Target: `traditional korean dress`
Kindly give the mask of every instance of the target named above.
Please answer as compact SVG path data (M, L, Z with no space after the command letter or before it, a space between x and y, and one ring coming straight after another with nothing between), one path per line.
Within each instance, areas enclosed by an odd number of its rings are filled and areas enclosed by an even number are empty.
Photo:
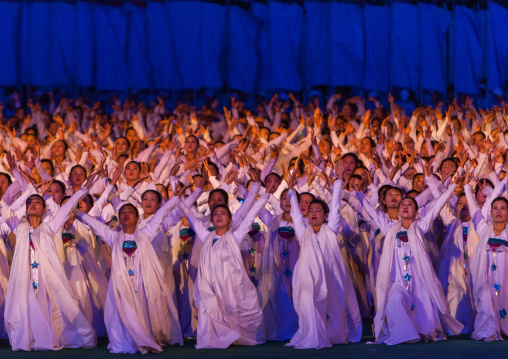
M287 345L300 349L330 347L334 344L340 344L361 341L362 325L358 304L351 280L345 265L337 237L340 219L340 202L342 186L342 180L335 182L328 224L323 224L319 232L315 233L313 228L305 222L300 210L295 190L289 190L291 205L291 215L294 221L296 237L300 245L300 256L295 268L293 280L293 296L294 306L298 316L299 329Z
M67 278L53 238L65 222L69 213L76 205L79 199L87 193L86 189L80 189L64 204L53 218L47 222L43 222L36 228L32 228L28 222L23 222L15 216L9 218L5 221L16 235L17 241L9 281L17 284L8 286L5 311L5 322L12 350L56 350L66 347L72 348L81 347L94 347L97 342L97 337L91 325L82 311L77 296Z
M506 227L500 234L496 235L493 226L488 224L474 198L470 186L466 185L465 190L474 226L479 239L471 261L471 273L473 280L473 295L476 312L476 318L474 324L474 330L471 336L472 339L489 341L496 340L502 340L502 336L508 336L508 323L506 318L508 309L508 282L507 278L508 272L508 235Z
M221 236L217 235L214 228L210 231L198 220L192 216L187 216L196 233L196 241L201 241L202 245L197 280L197 286L194 294L198 310L197 349L210 348L228 348L231 344L246 345L254 345L264 343L266 339L263 316L258 299L256 289L245 269L239 246L241 242L250 229L255 218L268 200L268 194L265 194L251 207L241 223Z
M176 204L179 199L174 197L163 205L141 230L137 228L132 234L127 234L120 230L110 230L107 225L80 211L76 213L76 218L90 226L112 249L112 265L104 317L110 343L107 348L113 353L129 353L153 351L158 352L162 351L161 346L183 342L177 311L171 294L166 285L164 273L154 249L151 244L151 240L157 235L159 228L167 212Z
M376 279L377 312L374 321L374 332L377 343L385 343L391 345L407 342L416 342L421 340L430 341L445 339L446 333L459 334L464 326L450 314L448 304L440 283L435 273L429 256L426 250L422 237L453 193L457 185L452 185L434 204L431 209L410 225L408 229L402 228L401 223L392 224L383 216L373 217L382 232L386 234L378 275Z

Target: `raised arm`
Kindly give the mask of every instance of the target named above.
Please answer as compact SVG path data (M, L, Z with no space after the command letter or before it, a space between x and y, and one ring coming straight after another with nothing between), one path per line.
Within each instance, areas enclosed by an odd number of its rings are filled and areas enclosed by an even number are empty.
M486 224L486 219L483 217L482 212L473 194L472 189L469 183L464 186L464 188L471 218L476 231L479 232Z
M336 180L334 185L333 192L332 200L330 204L330 213L328 223L328 225L336 235L338 233L340 222L341 214L340 216L341 198L342 187L343 181L341 180Z
M253 205L256 200L258 194L262 184L258 181L252 183L248 194L241 206L238 209L232 216L232 228L238 227L245 217Z
M446 192L443 193L438 199L433 202L429 211L418 220L417 224L422 232L427 232L430 226L439 215L441 211L449 199L454 193L457 186L457 183L452 183Z
M298 199L297 195L295 190L291 189L289 191L289 196L291 205L291 209L290 213L292 218L296 236L297 240L303 234L306 228L305 218L304 217L299 206Z
M69 198L65 204L61 206L51 219L51 220L47 222L48 226L54 235L64 224L72 210L76 208L78 201L89 191L85 188L81 188L81 189L77 191Z
M367 213L373 222L378 226L382 233L386 235L388 232L391 226L390 222L386 215L382 212L375 209L367 200L362 200L363 208Z
M153 216L150 220L148 220L144 228L142 229L151 239L155 238L166 215L180 200L180 197L174 196L161 206Z
M190 225L194 230L196 234L196 238L197 238L201 241L205 240L209 233L209 232L208 228L204 225L202 220L201 218L197 218L192 211L181 202L180 203L179 201L178 206L182 211L188 220Z
M113 245L113 239L114 231L110 229L107 225L94 218L81 210L77 210L74 215L76 219L92 228L96 235L100 237L106 243L111 246Z
M254 203L249 210L242 222L233 230L233 235L239 245L250 230L253 222L258 215L262 208L264 208L269 196L268 194L261 195L259 200Z
M82 188L75 192L64 205L62 205L53 218L47 223L49 227L54 235L64 224L68 217L70 213L76 206L79 200L87 193L89 189L93 184L98 173L93 173L95 174L90 175L85 183Z

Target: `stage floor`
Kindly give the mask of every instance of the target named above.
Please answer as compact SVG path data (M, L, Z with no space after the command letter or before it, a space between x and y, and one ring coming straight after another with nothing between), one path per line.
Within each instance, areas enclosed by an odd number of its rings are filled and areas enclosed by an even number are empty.
M489 343L471 340L465 335L449 337L446 341L428 343L406 344L394 346L380 345L367 345L366 341L372 341L370 322L366 321L364 325L364 336L361 343L338 345L328 349L316 350L298 350L284 346L285 342L270 342L254 347L231 347L225 350L194 350L195 340L186 340L183 346L164 347L164 352L160 354L148 354L143 357L166 358L176 359L181 358L185 359L194 358L212 359L217 358L244 358L249 359L274 358L306 358L310 357L327 358L395 358L400 359L423 358L481 358L488 357L489 359L504 358L508 355L508 340ZM74 359L83 358L116 358L133 357L133 355L110 354L107 349L108 339L100 339L97 348L89 349L65 349L55 352L12 352L7 340L0 340L0 358L4 359L9 358L70 358ZM142 357L139 352L136 356Z

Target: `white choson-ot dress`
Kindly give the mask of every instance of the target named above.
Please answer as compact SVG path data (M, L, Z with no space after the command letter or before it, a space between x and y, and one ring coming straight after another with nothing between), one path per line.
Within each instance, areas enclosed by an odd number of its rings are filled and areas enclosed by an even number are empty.
M381 215L372 218L386 235L378 273L376 280L377 311L374 321L374 331L376 343L385 343L391 345L407 342L428 341L440 340L446 337L446 332L455 335L461 332L463 325L450 314L448 304L440 283L435 273L422 237L432 223L455 190L456 185L452 185L432 206L422 217L412 222L408 229L402 228L401 223L392 224Z
M142 229L136 228L133 234L126 234L121 230L112 230L106 225L98 221L85 213L78 211L75 216L79 220L90 226L111 248L112 256L112 265L104 316L106 326L110 343L108 347L112 353L129 353L153 351L158 352L162 351L161 346L176 343L183 344L183 340L177 313L172 296L167 287L164 272L151 242L156 236L163 220L168 211L179 201L179 197L174 197L163 205Z
M300 245L300 256L295 268L293 279L293 296L294 306L298 316L299 329L287 345L300 349L330 347L334 344L341 344L349 342L357 342L361 340L362 326L361 317L357 300L350 276L344 262L337 237L340 221L340 202L342 186L342 180L335 181L328 223L322 225L319 232L315 233L313 228L305 220L298 205L298 200L294 190L289 191L291 206L291 214L295 227L295 233Z
M63 347L73 348L80 347L92 347L96 345L97 339L95 332L82 311L77 296L67 278L53 238L63 225L72 209L76 206L78 200L86 194L87 190L83 188L79 190L61 207L53 218L48 221L44 221L36 228L32 228L28 222L23 222L15 216L8 218L6 222L15 234L17 241L9 281L17 285L9 285L7 293L5 313L5 322L12 350L57 350Z
M476 313L473 332L471 336L472 339L489 341L496 340L502 340L502 336L508 336L508 321L507 317L508 309L508 280L505 280L508 276L508 233L506 228L497 236L492 225L488 224L481 210L474 199L470 185L464 186L472 221L479 239L471 261L471 272L473 279L473 296Z
M196 241L202 242L196 288L194 294L198 312L197 341L196 348L226 348L233 344L244 345L255 345L265 342L266 338L262 312L258 299L256 289L245 269L243 260L239 246L246 235L249 231L254 220L268 200L268 194L264 194L252 206L241 222L221 236L217 235L214 229L210 232L203 222L190 215L188 208L183 208L196 233Z

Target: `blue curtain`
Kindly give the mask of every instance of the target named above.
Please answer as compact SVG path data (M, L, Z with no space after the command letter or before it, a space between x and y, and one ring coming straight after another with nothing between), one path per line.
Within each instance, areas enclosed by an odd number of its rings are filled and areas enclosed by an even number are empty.
M456 76L455 81L456 92L460 92L476 94L480 92L480 81L482 77L482 63L484 56L481 34L480 32L484 24L482 14L478 14L473 10L460 6L456 6L455 11L455 69Z
M364 34L362 9L360 5L346 4L332 2L331 7L331 45L332 67L332 76L331 83L334 85L356 86L362 83L363 75L364 50L363 46ZM351 69L359 69L355 72Z
M421 74L421 65L422 55L420 51L420 31L419 10L417 6L398 3L394 3L392 7L392 12L393 16L392 25L391 78L392 85L400 87L404 87L412 89L419 89Z
M488 83L491 90L503 89L508 79L508 10L492 2L491 1L489 9L490 26L489 33L489 39L490 39L488 48L489 52L489 64Z
M444 92L449 84L453 83L457 92L477 94L485 87L504 90L508 77L508 9L491 2L487 11L455 6L453 11L429 4L414 5L396 2L386 6L360 5L335 1L306 1L301 4L276 1L259 2L245 1L241 6L189 0L185 1L146 2L146 8L132 5L112 6L83 1L72 3L60 1L0 2L0 45L3 51L0 60L0 86L7 86L24 84L42 86L93 86L100 90L153 89L167 89L171 90L227 87L247 92L262 90L302 90L315 85L348 86L379 91L388 91L393 87L406 87L415 91L436 90Z
M365 30L365 53L364 57L365 61L363 86L364 88L379 91L388 91L390 82L390 8L378 6L366 5L363 12L364 18L363 22Z
M420 49L422 58L421 65L421 74L422 88L429 90L441 90L446 88L447 82L447 57L448 47L446 39L451 20L451 13L445 9L426 4L419 4L419 30L421 42Z

